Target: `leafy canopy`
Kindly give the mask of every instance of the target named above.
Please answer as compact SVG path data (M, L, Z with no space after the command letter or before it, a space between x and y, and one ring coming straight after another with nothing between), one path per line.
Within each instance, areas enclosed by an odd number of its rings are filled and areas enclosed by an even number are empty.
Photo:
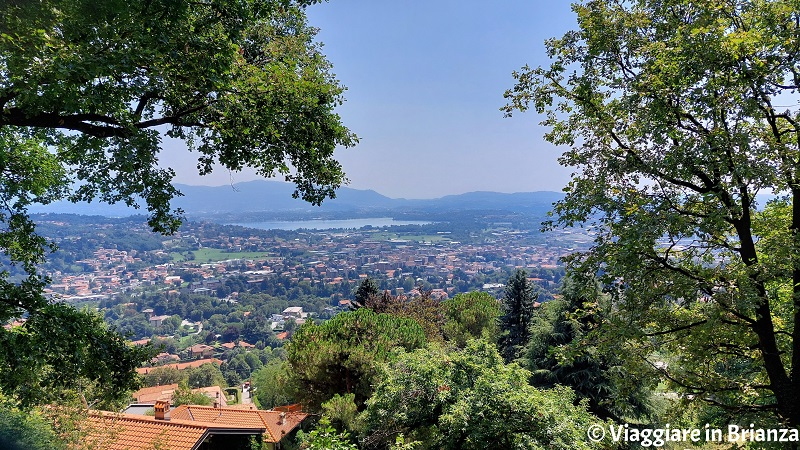
M574 5L578 28L546 43L552 62L549 67L525 68L515 74L517 84L507 92L507 114L532 107L545 116L546 139L566 148L559 162L576 168L563 200L555 205L556 218L549 226L589 223L597 233L592 250L569 259L570 268L581 273L599 273L612 298L614 314L605 318L608 348L628 360L641 374L656 373L684 392L732 411L766 412L795 426L800 425L800 347L800 257L800 110L797 106L800 81L800 3L796 0L625 1L591 0ZM769 227L760 227L757 194L773 191L787 216L774 216ZM659 353L676 355L672 361L658 360Z
M433 346L401 354L389 364L362 414L364 425L362 441L366 448L385 448L401 434L422 443L422 448L443 449L483 449L491 442L491 447L509 449L572 449L613 448L610 442L598 444L587 441L586 431L591 424L603 422L587 412L584 404L574 405L574 394L567 388L560 387L550 390L540 390L527 384L530 373L514 363L506 365L493 343L472 340L463 350L447 352Z
M170 183L175 172L158 164L163 135L186 141L198 155L198 172L208 174L216 163L234 172L248 166L267 177L279 174L297 185L296 195L317 205L345 180L341 167L332 157L336 145L354 145L355 137L343 126L332 109L342 102L342 91L314 40L315 30L306 24L303 8L312 1L216 0L209 2L179 2L160 0L146 2L49 0L39 2L11 2L0 13L0 138L4 141L0 168L5 175L0 193L6 201L0 217L11 233L25 228L10 221L32 202L45 203L65 196L72 200L123 201L133 206L140 197L148 208L150 225L158 231L176 231L180 212L170 209L170 199L179 194ZM13 261L29 261L9 245L3 246ZM21 252L29 253L42 246L20 241Z
M79 311L70 306L57 303L43 307L42 313L31 316L25 325L0 333L0 390L22 405L30 405L66 401L69 397L76 396L88 406L116 407L128 400L128 390L139 385L138 375L133 369L152 356L152 347L130 346L125 338L105 324L101 316L87 311Z
M635 379L625 370L624 361L617 357L599 351L595 340L596 328L602 325L602 317L610 313L608 296L602 294L594 277L580 277L573 273L565 278L561 297L544 303L533 312L530 329L531 335L520 363L531 372L531 385L547 390L561 384L573 389L577 398L587 400L589 411L604 419L611 419L618 423L647 420L656 415L652 392L655 387L645 379Z
M40 294L48 280L35 271L51 247L37 232L27 213L29 205L57 200L119 202L147 208L149 225L158 232L174 232L180 224L181 212L169 204L179 193L171 184L175 171L158 163L164 136L184 141L196 155L199 174L208 174L217 166L234 172L249 166L265 177L280 176L296 185L294 196L318 205L346 180L339 163L332 156L337 145L352 146L357 138L343 126L333 109L343 101L341 87L314 40L315 30L307 24L304 9L315 0L214 0L203 2L164 0L133 2L122 0L67 0L5 1L0 11L0 247L4 254L0 271L0 322L25 314L49 320L63 317L50 310L49 302ZM95 335L128 365L117 370L128 371L143 361L143 355L127 354L114 338L103 331ZM24 347L6 346L0 366L5 379L27 351ZM48 358L31 359L46 373L53 370ZM62 355L68 364L79 364L79 353ZM29 324L16 335L37 332ZM115 372L103 375L121 381ZM3 335L3 343L18 337Z
M319 325L308 322L297 330L287 348L287 357L289 380L295 387L298 399L311 408L315 408L335 395L354 394L356 404L361 405L371 394L380 370L380 364L389 359L396 347L411 350L425 345L425 331L415 320L382 313L378 314L367 308L361 308L354 311L344 312Z
M500 303L490 294L483 292L471 292L459 294L440 303L444 311L445 321L443 328L444 339L462 349L470 339L483 339L490 342L496 342L498 331L498 320L501 314Z

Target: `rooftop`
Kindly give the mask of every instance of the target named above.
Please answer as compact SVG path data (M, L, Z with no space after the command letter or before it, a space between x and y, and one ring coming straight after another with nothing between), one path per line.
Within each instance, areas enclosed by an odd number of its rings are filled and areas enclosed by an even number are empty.
M158 420L154 417L98 411L91 411L86 422L88 436L86 441L90 448L99 448L105 450L150 450L154 448L167 448L171 450L194 450L211 434L259 434L259 430L233 425L225 425L211 424L194 421L174 420Z
M259 428L264 430L264 441L278 443L286 434L291 432L309 415L301 412L268 411L227 408L218 408L190 405L182 405L172 410L171 417L183 421L194 421L214 424L220 426L230 426L252 428Z

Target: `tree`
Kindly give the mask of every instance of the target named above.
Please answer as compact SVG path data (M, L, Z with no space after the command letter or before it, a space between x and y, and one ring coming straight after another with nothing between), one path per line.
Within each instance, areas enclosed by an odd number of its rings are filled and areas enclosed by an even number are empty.
M358 407L355 403L355 394L350 394L342 395L336 394L329 400L321 404L322 413L324 417L328 418L330 422L336 429L350 431L358 430L359 426L358 420Z
M222 342L233 342L239 339L240 333L240 327L233 325L227 325L223 331L220 338Z
M208 406L212 403L210 398L201 392L193 392L186 381L182 381L174 392L173 395L173 406L188 405L193 405Z
M252 391L261 409L269 409L279 406L295 403L295 398L291 395L290 390L288 385L289 375L286 362L276 358L252 374Z
M322 417L316 428L309 433L304 439L300 448L311 450L357 450L358 448L354 443L350 442L350 436L347 431L339 432L331 425L330 420L326 417Z
M640 379L634 381L624 369L624 361L612 355L603 354L591 340L585 339L601 322L600 317L609 313L608 296L602 294L599 284L594 277L583 277L573 274L566 279L561 291L563 297L544 303L533 312L530 329L531 335L522 357L522 365L531 371L531 385L544 389L549 389L559 385L567 386L573 389L577 398L588 400L588 410L602 419L611 419L618 423L646 420L650 420L655 412L651 393L656 387Z
M444 315L442 306L439 300L432 298L429 291L425 291L419 296L409 299L399 296L394 296L387 291L380 294L369 297L362 306L378 313L385 313L400 318L410 318L417 322L425 331L426 339L430 342L436 341L441 342L443 338Z
M128 391L138 388L139 380L134 368L151 358L154 354L152 346L132 346L119 334L105 324L101 316L87 311L78 311L73 307L59 303L54 303L43 307L43 314L32 315L23 325L0 333L0 360L3 364L0 379L0 390L8 395L9 399L24 406L62 401L77 395L88 407L98 403L102 406L111 407L128 399Z
M271 323L262 315L257 315L256 317L247 319L245 321L241 333L243 339L247 342L253 344L260 342L266 344L274 339L274 333L271 327Z
M609 442L601 443L587 442L586 431L591 424L603 422L587 412L584 405L574 406L572 392L567 388L540 390L529 385L527 379L531 374L514 363L506 365L494 345L484 341L471 341L465 349L448 353L432 346L399 355L387 368L362 414L365 428L361 439L366 448L386 448L401 434L423 443L423 448L448 449L484 449L489 442L493 448L534 449L544 448L564 449L614 448Z
M446 300L441 303L444 310L445 321L443 331L445 339L463 349L469 339L483 339L490 342L496 342L498 330L498 320L500 316L500 304L493 296L483 292L470 292L463 294L458 294L452 298Z
M501 353L508 362L515 359L528 341L530 333L529 328L535 300L539 296L534 293L533 285L528 281L526 271L518 269L509 279L505 288L503 302L503 314L500 318L500 328L502 332L499 342Z
M68 448L67 442L63 441L41 414L28 411L21 411L7 405L0 405L0 447L9 450L33 450L64 449Z
M421 326L414 319L394 317L388 314L377 314L365 307L355 311L341 313L319 325L307 322L297 330L287 348L287 358L290 381L295 387L297 397L312 410L335 395L354 394L356 404L360 406L371 395L379 370L379 365L391 357L391 352L397 347L409 350L421 347L425 342L425 335Z
M181 194L170 184L175 172L158 164L163 135L185 141L191 151L197 152L199 174L209 174L217 164L233 172L249 166L265 177L279 175L296 184L294 195L317 205L346 180L339 163L332 158L337 145L351 146L357 141L332 110L341 103L343 87L336 81L314 38L315 30L307 25L303 9L316 0L216 0L211 2L48 0L34 2L10 1L0 8L0 229L0 246L8 262L28 274L20 281L10 278L5 266L0 272L0 322L26 314L33 316L50 314L42 290L49 281L36 270L53 246L38 234L26 210L34 203L46 204L56 200L122 202L134 207L141 200L149 212L148 222L155 231L174 232L180 224L181 211L169 206L172 198Z
M577 170L547 227L588 223L597 234L591 250L568 259L568 270L598 274L612 298L615 314L604 318L606 336L595 336L629 361L642 376L654 372L685 393L741 415L747 411L769 415L792 426L800 425L800 326L800 170L800 111L788 105L796 102L800 81L798 44L800 4L791 0L682 2L678 0L617 2L593 0L575 6L579 29L546 43L553 62L549 67L527 68L515 73L517 85L508 91L506 113L531 107L543 114L549 142L568 147L559 161ZM777 194L772 212L759 210L759 191ZM665 354L675 354L671 361L658 360Z
M188 373L187 380L189 388L197 388L214 386L225 387L225 379L219 367L216 363L206 363L198 367L187 369Z
M367 277L361 282L356 290L351 306L351 309L357 309L365 306L370 299L377 296L381 293L377 284L371 278Z
M143 376L143 380L142 382L144 386L149 387L173 384L179 384L188 380L188 375L187 371L180 370L174 367L157 367L150 370Z

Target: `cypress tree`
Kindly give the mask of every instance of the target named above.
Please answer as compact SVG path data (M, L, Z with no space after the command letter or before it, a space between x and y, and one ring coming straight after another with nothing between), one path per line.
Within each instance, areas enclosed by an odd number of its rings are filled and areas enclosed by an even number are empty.
M526 270L518 269L507 282L503 300L503 307L504 313L500 318L500 327L502 334L499 344L500 352L508 363L518 357L522 349L527 343L530 337L530 332L529 328L533 312L535 300L538 298L538 294L534 293L534 286L528 281Z

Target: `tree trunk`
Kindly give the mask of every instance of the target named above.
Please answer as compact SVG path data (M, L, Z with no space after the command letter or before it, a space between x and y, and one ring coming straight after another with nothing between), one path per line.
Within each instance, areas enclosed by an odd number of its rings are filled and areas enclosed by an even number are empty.
M795 416L794 407L795 400L793 386L782 361L777 342L774 324L772 320L770 302L764 282L760 279L757 271L751 269L757 264L758 260L755 244L752 234L752 225L749 206L743 204L743 217L733 225L735 225L741 246L740 254L743 262L750 272L748 276L757 290L758 302L755 309L756 316L751 328L758 338L758 345L770 383L770 388L774 394L779 415L793 426L799 425Z

